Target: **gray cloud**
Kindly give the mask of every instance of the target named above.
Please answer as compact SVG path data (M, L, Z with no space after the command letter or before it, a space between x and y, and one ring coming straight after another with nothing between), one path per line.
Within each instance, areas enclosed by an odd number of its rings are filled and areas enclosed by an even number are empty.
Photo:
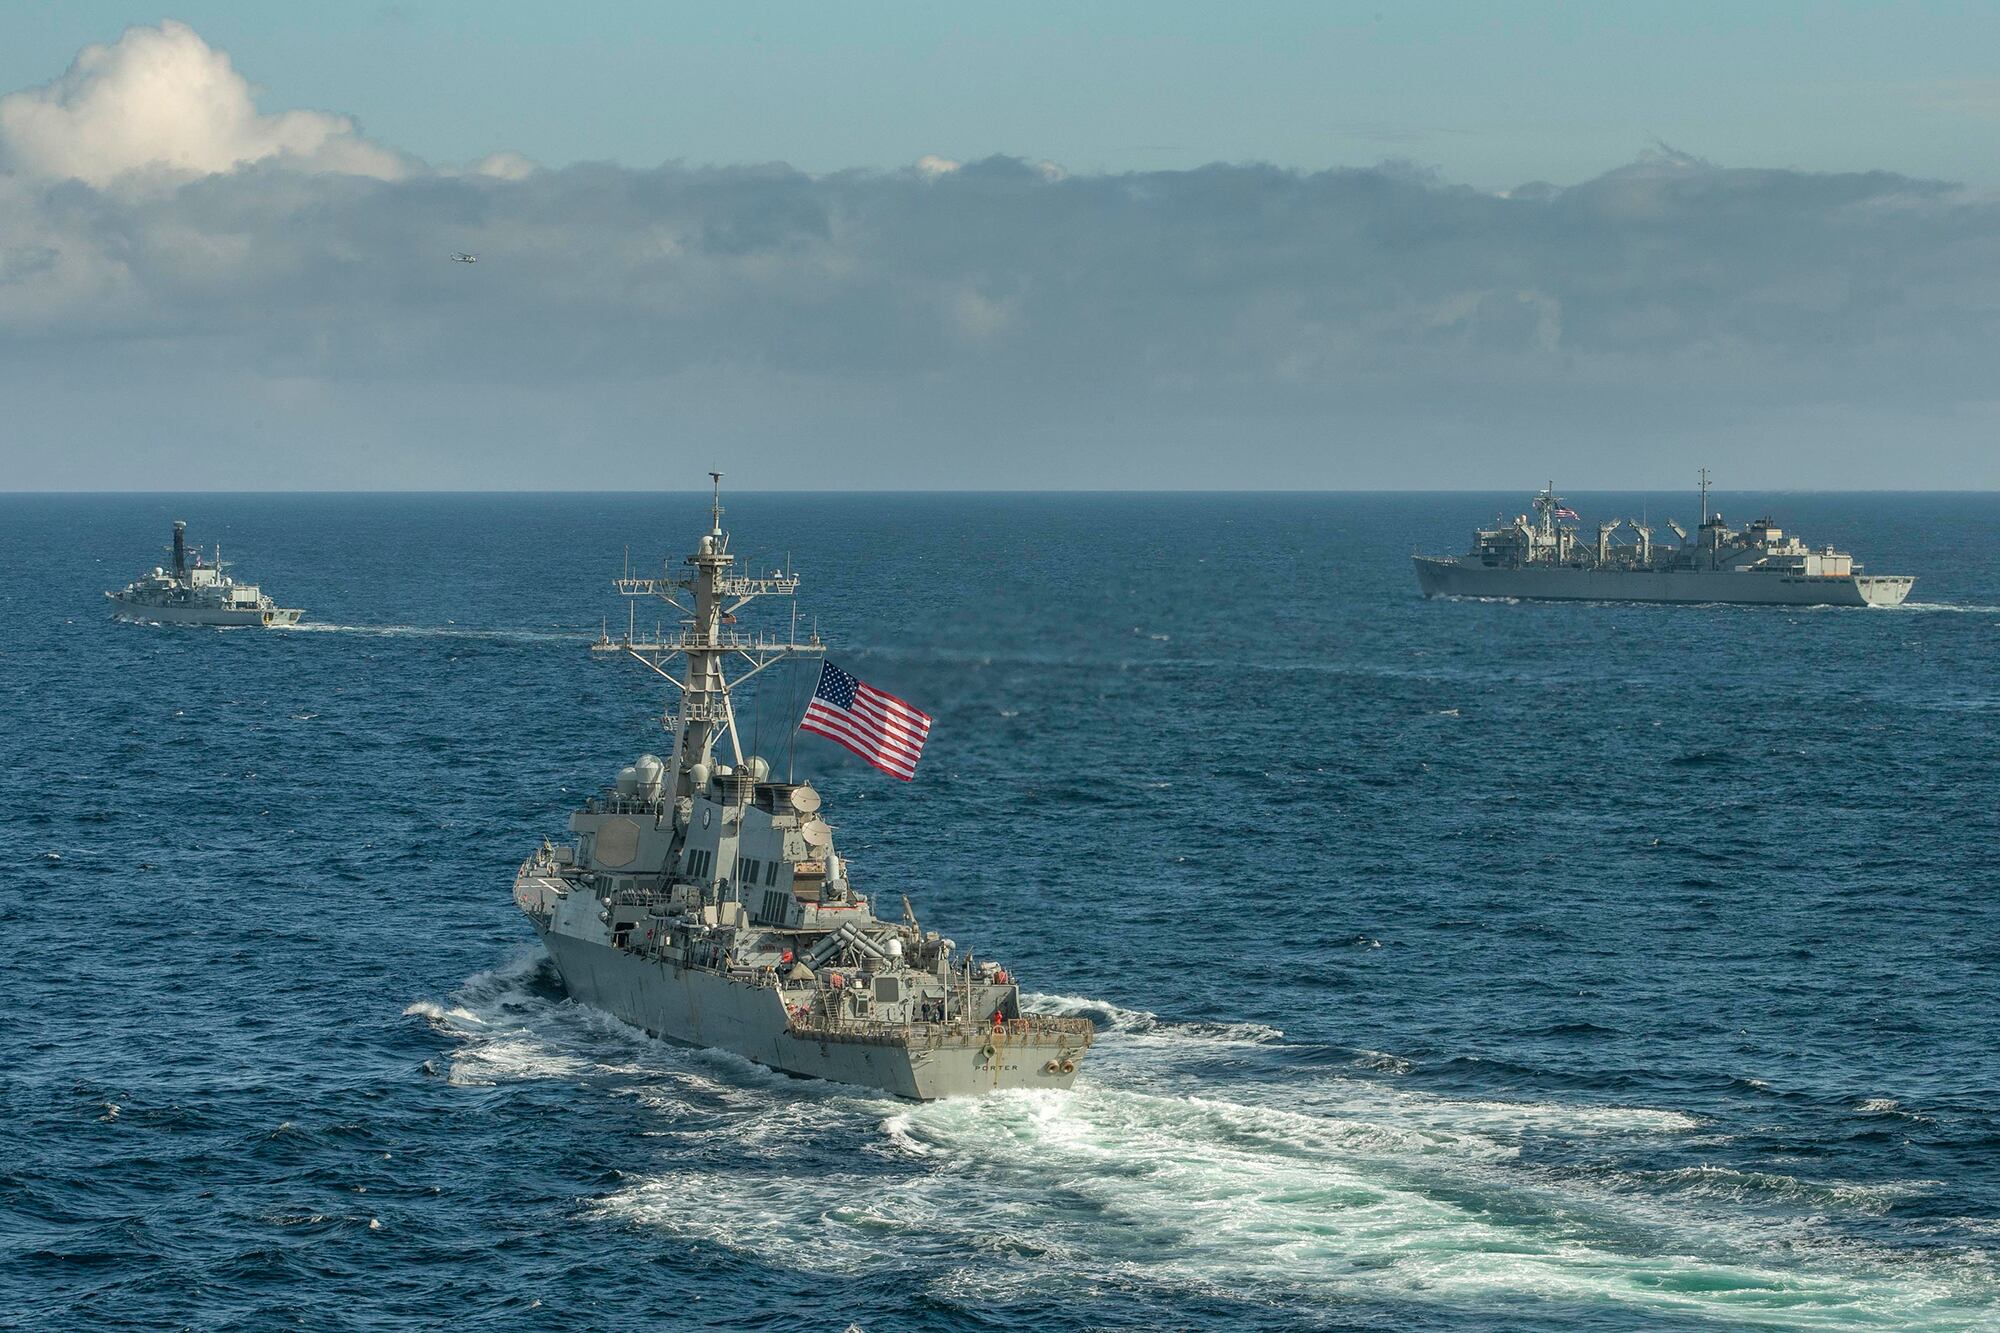
M1403 165L1305 174L1252 165L1085 177L1010 158L813 177L782 166L539 169L516 158L455 174L353 140L381 158L269 151L163 177L154 162L80 174L0 144L0 378L17 410L1 443L27 485L675 485L707 457L738 454L745 482L770 485L1517 485L1554 470L1579 484L1675 484L1698 461L1725 467L1744 485L2000 485L1993 350L2000 327L2000 206L1955 187L1880 172L1838 175L1722 168L1665 150L1583 184L1481 194Z

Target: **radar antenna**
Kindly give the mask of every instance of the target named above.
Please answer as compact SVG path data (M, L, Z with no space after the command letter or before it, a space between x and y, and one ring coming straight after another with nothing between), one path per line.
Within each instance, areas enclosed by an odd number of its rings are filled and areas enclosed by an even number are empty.
M673 635L658 630L645 639L636 634L633 615L622 640L602 639L591 651L632 656L678 691L662 720L674 737L674 798L697 794L696 767L712 771L717 741L727 740L732 762L740 766L745 758L733 703L734 692L749 680L780 661L825 654L817 632L802 640L794 627L785 636L735 629L736 613L752 600L769 595L795 599L799 580L790 570L778 570L765 577L738 576L734 570L736 558L720 525L719 472L712 472L712 529L684 561L691 570L676 578L664 567L659 578L619 577L614 589L632 601L658 599L680 614L680 629ZM732 680L724 668L739 659L750 667ZM677 676L666 667L676 657L683 659L683 671Z

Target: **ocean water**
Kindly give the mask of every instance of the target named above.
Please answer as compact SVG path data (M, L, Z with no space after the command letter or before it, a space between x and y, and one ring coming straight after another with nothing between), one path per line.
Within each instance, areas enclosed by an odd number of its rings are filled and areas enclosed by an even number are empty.
M2000 496L1768 496L1785 525L1919 577L1912 605L1893 611L1421 602L1409 551L1460 548L1471 526L1525 496L738 496L726 497L739 554L803 573L802 617L835 643L835 660L937 715L918 781L899 785L818 740L786 741L802 684L780 672L745 713L746 737L821 785L860 883L1017 971L1043 1011L1089 1015L1103 1032L1076 1090L914 1106L654 1041L565 999L508 896L518 859L658 733L661 694L637 666L590 659L582 640L622 614L607 578L683 551L705 517L696 495L11 497L0 499L0 828L0 1258L0 1323L25 1327L392 1328L1146 1329L1996 1328L2000 1306ZM310 619L294 633L117 625L100 595L151 565L176 516ZM1685 496L1577 496L1583 512L1694 516Z

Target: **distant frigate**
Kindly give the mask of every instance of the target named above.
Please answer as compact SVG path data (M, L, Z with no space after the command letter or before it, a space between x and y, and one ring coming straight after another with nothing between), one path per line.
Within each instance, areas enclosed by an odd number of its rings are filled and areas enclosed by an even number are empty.
M123 620L220 626L286 627L298 624L303 612L298 608L281 608L256 585L240 583L229 577L217 545L213 560L205 563L198 550L190 555L185 538L186 522L177 520L173 523L172 568L157 567L120 590L105 593L115 604L114 615Z
M1727 528L1720 513L1708 514L1708 474L1701 474L1702 521L1694 538L1670 519L1667 524L1680 541L1677 545L1654 545L1651 527L1627 518L1598 523L1595 544L1579 541L1578 530L1563 520L1581 521L1549 487L1533 499L1534 518L1522 515L1492 528L1476 530L1471 552L1453 557L1414 556L1419 587L1424 596L1780 605L1898 606L1909 596L1914 576L1865 574L1851 555L1828 546L1814 550L1762 517L1740 532ZM1614 546L1613 535L1629 525L1637 541Z
M839 1081L918 1100L1015 1088L1069 1088L1096 1033L1089 1020L1028 1014L1010 972L921 927L905 894L899 919L882 919L836 848L819 792L809 784L777 779L765 758L743 754L732 698L745 681L781 661L824 655L818 634L799 638L795 601L789 631L772 635L736 628L737 613L759 597L795 599L799 580L787 570L756 577L736 573L716 484L711 526L679 573L614 581L624 597L661 600L680 617L678 634L600 639L596 650L635 657L675 687L665 721L674 741L668 759L643 754L569 819L573 842L543 845L518 870L513 896L540 935L570 995L659 1037L726 1050L776 1070Z

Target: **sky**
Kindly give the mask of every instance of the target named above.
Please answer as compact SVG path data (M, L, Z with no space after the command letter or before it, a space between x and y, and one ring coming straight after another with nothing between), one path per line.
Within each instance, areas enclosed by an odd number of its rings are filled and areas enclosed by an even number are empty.
M683 488L723 461L741 485L795 488L1520 488L1556 475L1570 488L1679 487L1703 464L1735 487L2000 489L2000 76L2000 6L1668 5L911 5L187 4L169 18L98 0L0 8L0 457L7 489Z

